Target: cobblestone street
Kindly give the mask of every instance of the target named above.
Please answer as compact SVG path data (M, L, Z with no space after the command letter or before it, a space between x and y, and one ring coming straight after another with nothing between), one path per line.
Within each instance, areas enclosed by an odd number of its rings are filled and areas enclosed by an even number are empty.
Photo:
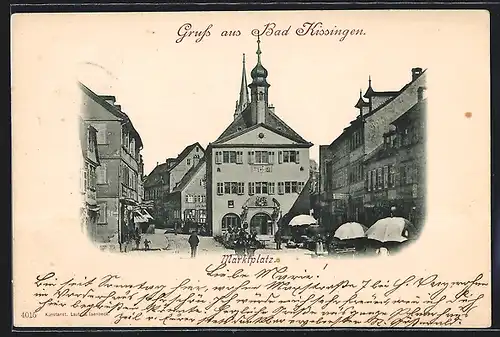
M177 234L169 233L165 235L165 229L156 229L155 234L144 234L141 239L140 250L134 250L129 253L138 254L148 254L154 252L165 254L178 254L183 257L188 257L190 253L190 249L188 241L189 235L187 234ZM211 254L234 254L234 251L225 248L211 237L199 236L200 241L197 254L197 256ZM304 249L288 249L284 247L279 251L273 248L273 243L268 242L265 249L258 249L255 254L261 254L280 255L284 254L288 255L305 256L313 254L309 251ZM144 251L144 239L151 241L150 247L151 251Z

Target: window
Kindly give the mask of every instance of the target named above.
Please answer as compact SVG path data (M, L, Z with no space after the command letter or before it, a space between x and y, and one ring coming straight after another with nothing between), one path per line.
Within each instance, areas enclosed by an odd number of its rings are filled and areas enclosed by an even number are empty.
M188 203L189 201L189 195L185 195L185 202Z
M227 231L229 227L230 228L235 228L239 225L240 221L239 217L235 214L227 214L223 217L222 222L222 231Z
M409 164L406 168L406 183L408 184L412 184L413 182L413 167L410 165Z
M197 146L195 149L195 152L199 152L199 148Z
M203 195L201 197L201 203L205 203L206 201L206 197L207 196Z
M390 187L394 187L395 185L395 169L394 165L390 165L389 167L388 180L388 186Z
M97 179L97 184L107 184L107 168L105 163L101 163L101 164L96 171Z
M239 195L243 195L244 193L244 183L242 182L238 182L238 191L237 191Z
M96 124L92 126L97 130L97 143L100 144L107 144L107 128L106 124Z
M367 186L367 190L370 191L371 191L372 182L371 179L371 173L373 172L369 171L366 174L367 184L366 182Z
M202 209L198 209L200 210L197 210L198 214L197 213L198 217L200 223L205 223L206 221L206 210Z
M383 188L387 189L386 188L388 187L389 173L389 168L388 166L384 166L383 168L384 172L384 176L383 180L384 184Z
M299 193L303 190L305 183L303 182L298 182L298 193Z
M98 223L101 224L106 224L107 222L107 204L105 203L100 203L99 206L99 216Z
M229 151L223 151L223 163L229 163Z
M291 182L285 182L284 184L285 188L285 192L286 194L291 193Z
M191 165L191 161L188 157L187 161L187 165L190 166Z
M294 182L291 182L291 193L298 193L298 184L295 180Z
M248 185L248 191L249 195L254 195L255 193L255 183L251 182L249 182Z
M229 182L224 182L224 194L230 194L231 192L231 183Z
M238 186L237 182L232 182L230 183L231 189L231 194L238 194Z
M269 162L268 160L269 164L274 164L275 160L275 152L273 151L269 151L268 154Z
M268 194L272 195L275 194L275 183L273 182L268 182Z
M268 164L269 162L269 153L266 151L255 151L255 159L254 163L259 164Z
M219 183L221 182L217 183L217 193L218 195L222 195L224 191L224 188L223 183Z
M237 151L236 154L236 163L238 164L242 164L243 162L243 151Z
M215 154L215 163L217 164L221 164L222 162L222 152L218 151L216 151Z
M279 164L283 163L283 151L278 151L278 162Z
M283 151L283 162L290 162L290 152L288 151Z
M255 194L260 194L262 193L261 182L256 182L255 185Z
M278 194L284 194L284 183L282 182L278 182Z
M262 188L262 194L268 194L268 187L267 182L261 182Z
M236 163L237 159L237 156L236 151L230 151L229 154L229 163Z
M299 164L300 162L300 160L299 151L296 151L286 150L282 152L282 157L283 155L282 162L285 163L295 163Z
M248 151L248 162L249 164L253 164L254 162L254 151Z
M80 186L80 191L83 193L85 193L87 184L87 174L85 168L83 168L81 169Z
M382 189L383 185L383 172L382 168L378 168L377 171L377 187L378 189Z
M132 138L130 142L130 145L129 150L131 154L135 157L135 139Z

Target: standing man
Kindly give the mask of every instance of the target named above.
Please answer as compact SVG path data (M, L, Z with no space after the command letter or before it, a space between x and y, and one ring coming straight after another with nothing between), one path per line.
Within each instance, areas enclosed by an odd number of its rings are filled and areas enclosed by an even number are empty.
M189 238L188 241L191 248L191 258L193 258L196 256L197 248L197 247L199 243L199 239L196 233L196 231L192 231L192 233Z
M275 238L276 248L277 250L281 250L281 240L282 242L281 234L281 230L279 227L275 234Z

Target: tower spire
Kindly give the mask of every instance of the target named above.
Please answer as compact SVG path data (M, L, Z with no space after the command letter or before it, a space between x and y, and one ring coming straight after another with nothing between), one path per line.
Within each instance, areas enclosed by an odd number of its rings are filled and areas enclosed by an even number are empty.
M246 73L246 69L245 54L243 54L242 67L242 76L240 89L239 98L236 108L235 113L235 117L241 113L246 107L249 103L249 97L247 80Z
M256 53L258 58L257 63L260 64L261 64L261 55L262 53L260 47L260 35L258 35L257 44L257 49Z
M371 88L371 75L369 75L368 83L368 87Z

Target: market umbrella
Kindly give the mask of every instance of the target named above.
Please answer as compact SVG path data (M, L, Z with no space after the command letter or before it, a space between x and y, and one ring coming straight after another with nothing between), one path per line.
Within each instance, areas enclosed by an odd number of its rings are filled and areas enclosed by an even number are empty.
M317 222L317 220L313 217L312 216L303 214L304 215L299 215L294 217L289 223L289 226L298 226L316 224Z
M416 232L414 227L408 220L401 217L391 217L387 218L381 219L376 222L366 231L367 238L373 240L384 243L389 242L394 242L401 243L406 241Z
M345 240L363 238L366 236L365 233L367 229L366 227L358 223L354 222L350 222L343 224L335 231L334 236L336 238L337 238L341 240Z

